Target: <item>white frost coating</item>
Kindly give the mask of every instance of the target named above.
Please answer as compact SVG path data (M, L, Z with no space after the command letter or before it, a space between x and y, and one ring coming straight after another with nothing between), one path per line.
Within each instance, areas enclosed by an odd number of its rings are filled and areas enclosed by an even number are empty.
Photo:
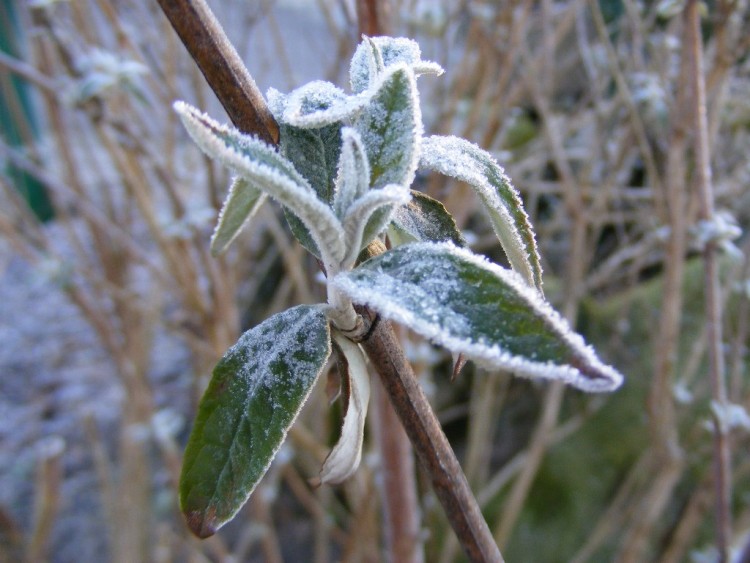
M561 380L582 390L592 392L612 391L622 384L622 375L601 361L592 349L544 299L515 272L503 268L451 243L414 243L389 252L407 253L405 261L413 269L421 268L426 275L423 285L418 286L395 278L370 262L349 273L341 273L331 281L331 285L351 298L354 303L367 305L385 317L406 326L457 354L461 353L487 369L504 369L526 377ZM546 326L575 353L576 361L597 377L589 377L576 367L539 361L511 354L496 343L484 341L473 334L469 318L461 311L454 310L440 296L449 292L451 283L456 281L445 258L451 256L479 268L496 277L526 303L535 314L544 318ZM419 303L417 307L409 308L406 301Z
M493 229L498 237L513 269L520 273L527 282L541 291L541 270L538 252L532 229L520 197L501 167L490 154L466 140L456 137L431 136L422 140L420 165L465 182L475 189L488 212ZM490 180L489 175L494 175L498 185L494 187ZM504 184L504 193L499 193Z
M343 226L330 208L318 198L311 186L294 168L292 164L263 142L227 126L221 125L195 108L183 102L175 102L174 107L194 141L208 155L252 181L259 188L287 207L302 220L320 250L322 260L326 266L334 266L340 263L345 254Z
M288 382L304 385L297 410L293 411L287 424L282 427L278 442L272 446L272 451L261 467L256 481L249 483L243 499L231 512L216 520L213 524L218 529L233 518L247 501L262 477L267 471L285 440L288 431L296 420L329 358L331 350L328 323L320 306L300 305L274 315L243 334L235 345L227 351L217 367L228 358L241 358L242 369L237 372L236 377L243 378L247 383L247 391L244 396L240 422L246 419L251 402L261 387L270 387L278 390L283 383L275 378L272 366L280 360L288 366ZM325 349L318 349L311 333L316 327L326 332L320 339L326 343ZM313 374L310 360L297 360L295 353L301 353L303 357L320 355ZM211 416L226 416L220 411L214 411ZM210 451L210 446L203 445L200 450ZM215 496L209 504L217 505ZM271 404L271 409L278 409L279 405ZM197 460L200 453L192 457ZM233 463L230 455L228 464Z
M347 270L353 266L359 253L364 246L370 242L363 240L364 231L369 220L378 209L387 206L391 208L382 218L373 234L377 234L384 229L390 223L392 210L397 206L408 204L411 198L410 190L406 187L394 184L389 184L381 189L369 191L353 203L349 208L344 219L344 228L347 244L347 253L342 263L342 270Z
M255 215L267 198L267 194L261 192L242 176L236 176L233 180L228 194L220 212L219 217L211 238L210 246L212 254L216 256L224 252ZM233 211L239 206L247 206L249 201L250 208L244 213L244 217L234 215Z
M339 122L353 119L369 103L370 97L369 93L353 96L349 96L329 82L321 81L313 81L293 91L286 97L285 106L281 118L281 122L302 128L319 128Z
M358 46L352 58L350 66L350 81L353 92L361 92L371 87L377 78L377 73L381 71L378 67L377 59L382 60L382 66L386 68L396 63L406 63L413 71L416 76L423 74L441 75L444 71L437 63L421 60L421 51L416 41L406 38L385 37L366 37Z
M370 394L370 383L365 358L359 346L337 332L333 331L332 336L346 358L348 365L348 373L343 376L349 378L349 389L350 393L339 440L326 459L320 472L321 483L327 483L338 484L350 477L356 470L360 464L363 444L365 423Z
M357 131L349 127L343 127L341 131L342 145L338 166L338 172L335 182L333 204L333 208L337 216L343 220L349 207L354 201L366 193L369 187L370 170L364 145Z
M423 128L419 96L414 75L410 68L403 63L396 63L388 68L370 90L371 100L364 112L359 117L355 125L366 148L372 173L371 186L377 188L393 183L409 186L414 180L419 159ZM391 107L394 101L388 94L393 94L394 86L404 79L406 83L405 91L397 93L405 95L397 102L403 102L398 109Z

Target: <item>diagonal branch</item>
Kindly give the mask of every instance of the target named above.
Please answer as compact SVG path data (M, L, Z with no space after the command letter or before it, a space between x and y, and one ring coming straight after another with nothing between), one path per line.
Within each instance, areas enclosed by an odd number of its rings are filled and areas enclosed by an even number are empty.
M372 329L361 343L379 375L394 407L414 447L421 464L430 476L435 491L464 550L471 561L501 563L503 559L489 529L457 459L421 387L389 322L374 320ZM257 135L274 145L278 144L278 127L254 82L204 0L158 0L161 7L236 126L243 132Z
M161 8L236 127L243 132L255 134L268 143L275 145L279 142L279 130L278 125L271 114L260 91L205 0L158 0Z

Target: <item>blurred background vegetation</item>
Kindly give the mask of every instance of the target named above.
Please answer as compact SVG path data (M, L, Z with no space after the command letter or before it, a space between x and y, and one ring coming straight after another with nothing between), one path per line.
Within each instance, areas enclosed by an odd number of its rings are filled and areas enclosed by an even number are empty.
M227 172L204 158L187 138L170 107L181 98L222 119L223 111L155 3L126 0L2 0L0 20L0 561L380 561L383 538L379 500L379 456L369 435L362 469L340 488L309 486L337 435L341 415L329 409L322 381L271 469L238 518L209 541L191 538L177 509L175 485L194 408L214 364L242 331L291 304L323 300L315 263L292 239L281 215L267 205L228 256L214 260L207 251L213 221L228 185ZM698 220L682 1L586 0L412 1L387 3L390 33L418 39L425 58L437 61L448 71L440 78L420 78L426 132L464 136L493 152L522 194L542 248L547 296L627 379L621 390L604 398L468 368L451 384L452 358L407 333L407 348L508 561L715 561L711 386L708 377L702 246L710 235ZM327 79L347 88L348 59L358 41L355 3L346 0L227 2L210 3L259 85L288 91L312 79ZM713 187L724 233L750 224L750 13L747 0L710 0L704 7L702 27ZM718 413L732 429L732 545L739 559L750 534L748 319L750 238L743 236L722 244L723 347L731 408ZM428 176L417 178L421 189L446 202L476 251L503 261L502 252L467 187ZM427 481L418 476L426 561L457 562L462 556Z

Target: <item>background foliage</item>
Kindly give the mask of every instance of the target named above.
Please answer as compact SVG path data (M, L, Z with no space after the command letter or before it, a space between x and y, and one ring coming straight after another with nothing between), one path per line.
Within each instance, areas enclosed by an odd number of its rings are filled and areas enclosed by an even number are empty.
M154 3L102 0L23 3L17 14L26 39L21 51L0 57L0 91L8 104L23 77L37 109L39 138L1 138L0 158L45 186L55 205L55 221L39 225L14 186L16 174L0 175L0 328L3 344L0 356L0 549L7 560L95 561L244 560L376 561L381 537L373 435L367 438L362 469L342 487L311 489L307 483L335 442L340 421L328 412L323 385L316 388L281 454L238 519L206 543L191 539L177 512L175 486L188 425L212 367L242 330L295 303L321 302L323 287L307 281L316 266L285 229L283 217L263 205L252 227L223 259L209 256L208 241L216 212L229 184L224 171L200 155L168 108L179 97L220 117L222 111ZM425 56L448 70L444 78L421 80L426 134L457 134L491 150L521 192L538 235L548 297L628 380L613 396L593 397L468 368L450 384L451 359L408 333L408 349L508 560L561 561L680 561L709 556L713 538L710 408L700 246L706 233L698 228L689 110L683 99L686 81L679 2L516 1L506 2L411 2L392 9L392 34L417 38ZM315 3L229 1L212 6L264 92L269 85L287 91L320 76L344 86L356 37L356 18L351 3L321 0ZM747 1L709 3L703 23L710 137L716 205L746 229L749 221L750 45ZM732 403L747 406L748 242L744 237L726 246L722 272L727 370ZM474 250L500 260L503 254L469 187L434 176L422 176L423 190L446 203ZM733 410L734 545L744 546L749 525L746 411ZM459 551L425 482L420 490L428 561L457 561Z

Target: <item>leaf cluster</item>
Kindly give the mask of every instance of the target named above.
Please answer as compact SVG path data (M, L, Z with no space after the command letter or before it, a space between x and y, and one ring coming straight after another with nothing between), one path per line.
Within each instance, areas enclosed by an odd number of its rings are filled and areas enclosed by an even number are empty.
M274 316L244 334L217 365L205 395L186 452L181 481L181 505L195 534L210 536L239 510L267 469L335 347L345 369L346 408L341 437L319 474L322 483L339 483L355 472L360 460L369 389L365 355L357 343L361 323L353 304L365 305L378 314L406 326L439 345L491 369L503 369L525 377L560 380L586 391L611 391L623 380L615 370L604 364L543 298L541 267L534 234L517 191L491 154L457 137L424 136L416 77L444 72L437 64L422 60L418 45L409 39L365 38L356 50L350 67L351 95L328 82L314 81L288 94L268 91L269 106L280 127L280 150L233 128L220 124L183 102L174 104L189 133L204 152L236 173L211 242L212 253L223 253L269 196L283 206L292 234L321 262L327 277L327 304L299 306ZM477 193L513 270L494 264L468 250L453 218L441 203L411 188L418 167L466 182ZM362 250L376 239L387 238L391 249L360 264Z

